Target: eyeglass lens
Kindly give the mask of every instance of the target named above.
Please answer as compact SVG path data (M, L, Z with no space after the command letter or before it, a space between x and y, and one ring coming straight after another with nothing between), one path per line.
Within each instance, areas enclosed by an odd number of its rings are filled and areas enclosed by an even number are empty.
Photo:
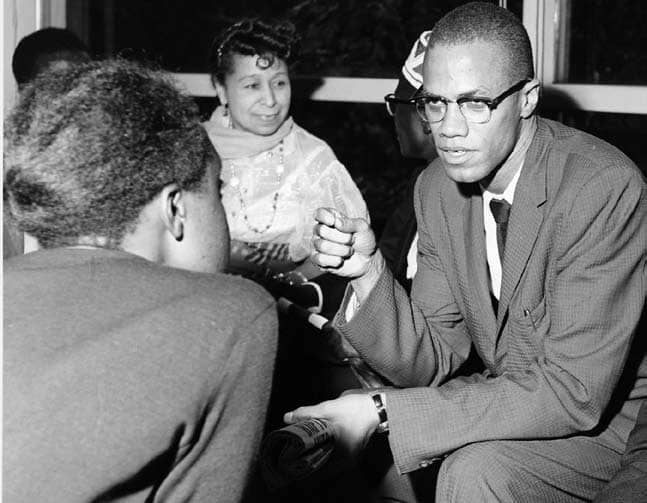
M458 103L461 113L467 121L474 123L484 123L489 121L491 117L491 110L485 102L479 101L462 101ZM442 121L446 113L448 105L446 102L439 100L422 100L417 103L417 110L421 118L430 122L438 122Z

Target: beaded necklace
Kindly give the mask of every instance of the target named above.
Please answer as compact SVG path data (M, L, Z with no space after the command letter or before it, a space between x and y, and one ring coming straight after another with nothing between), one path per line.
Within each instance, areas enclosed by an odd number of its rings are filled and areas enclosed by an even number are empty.
M236 165L232 162L230 166L232 171L232 176L230 184L237 189L243 219L248 229L258 234L262 234L268 231L272 226L276 217L278 206L279 193L281 186L282 179L285 169L283 147L283 139L278 144L278 155L279 159L275 169L277 177L277 189L272 198L272 214L270 220L263 228L259 228L252 224L249 219L247 206L243 196L243 192L241 188L240 180L236 173Z

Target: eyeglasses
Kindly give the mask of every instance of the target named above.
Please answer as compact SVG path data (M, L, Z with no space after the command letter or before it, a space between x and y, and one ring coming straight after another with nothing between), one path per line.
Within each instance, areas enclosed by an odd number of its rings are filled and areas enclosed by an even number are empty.
M449 103L457 103L462 114L467 121L478 124L487 123L491 119L492 113L505 99L521 89L531 79L524 79L508 89L495 98L465 97L460 98L454 101L440 96L425 94L416 96L411 100L415 102L417 112L421 119L433 123L442 121L446 114L447 108Z
M388 93L384 98L387 112L392 118L395 114L396 104L401 104L414 105L415 103L414 99L410 98L409 99L399 98L393 93Z

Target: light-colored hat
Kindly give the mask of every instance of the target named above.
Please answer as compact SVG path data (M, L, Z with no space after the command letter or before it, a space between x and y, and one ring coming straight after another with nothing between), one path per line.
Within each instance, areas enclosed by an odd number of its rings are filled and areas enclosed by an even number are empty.
M409 83L413 88L417 89L421 87L423 82L422 73L422 68L426 49L428 45L428 39L431 31L423 31L414 44L409 55L406 60L402 68L402 75Z

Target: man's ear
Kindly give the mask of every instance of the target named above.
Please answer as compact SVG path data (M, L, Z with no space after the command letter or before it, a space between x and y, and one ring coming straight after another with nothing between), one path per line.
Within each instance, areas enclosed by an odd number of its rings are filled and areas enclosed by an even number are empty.
M525 84L522 90L521 117L525 119L531 116L534 112L539 102L540 88L540 84L537 79L533 79Z
M182 240L184 232L184 226L186 215L186 206L185 195L178 185L174 183L168 185L162 189L161 196L161 219L166 228L173 237L178 241Z

